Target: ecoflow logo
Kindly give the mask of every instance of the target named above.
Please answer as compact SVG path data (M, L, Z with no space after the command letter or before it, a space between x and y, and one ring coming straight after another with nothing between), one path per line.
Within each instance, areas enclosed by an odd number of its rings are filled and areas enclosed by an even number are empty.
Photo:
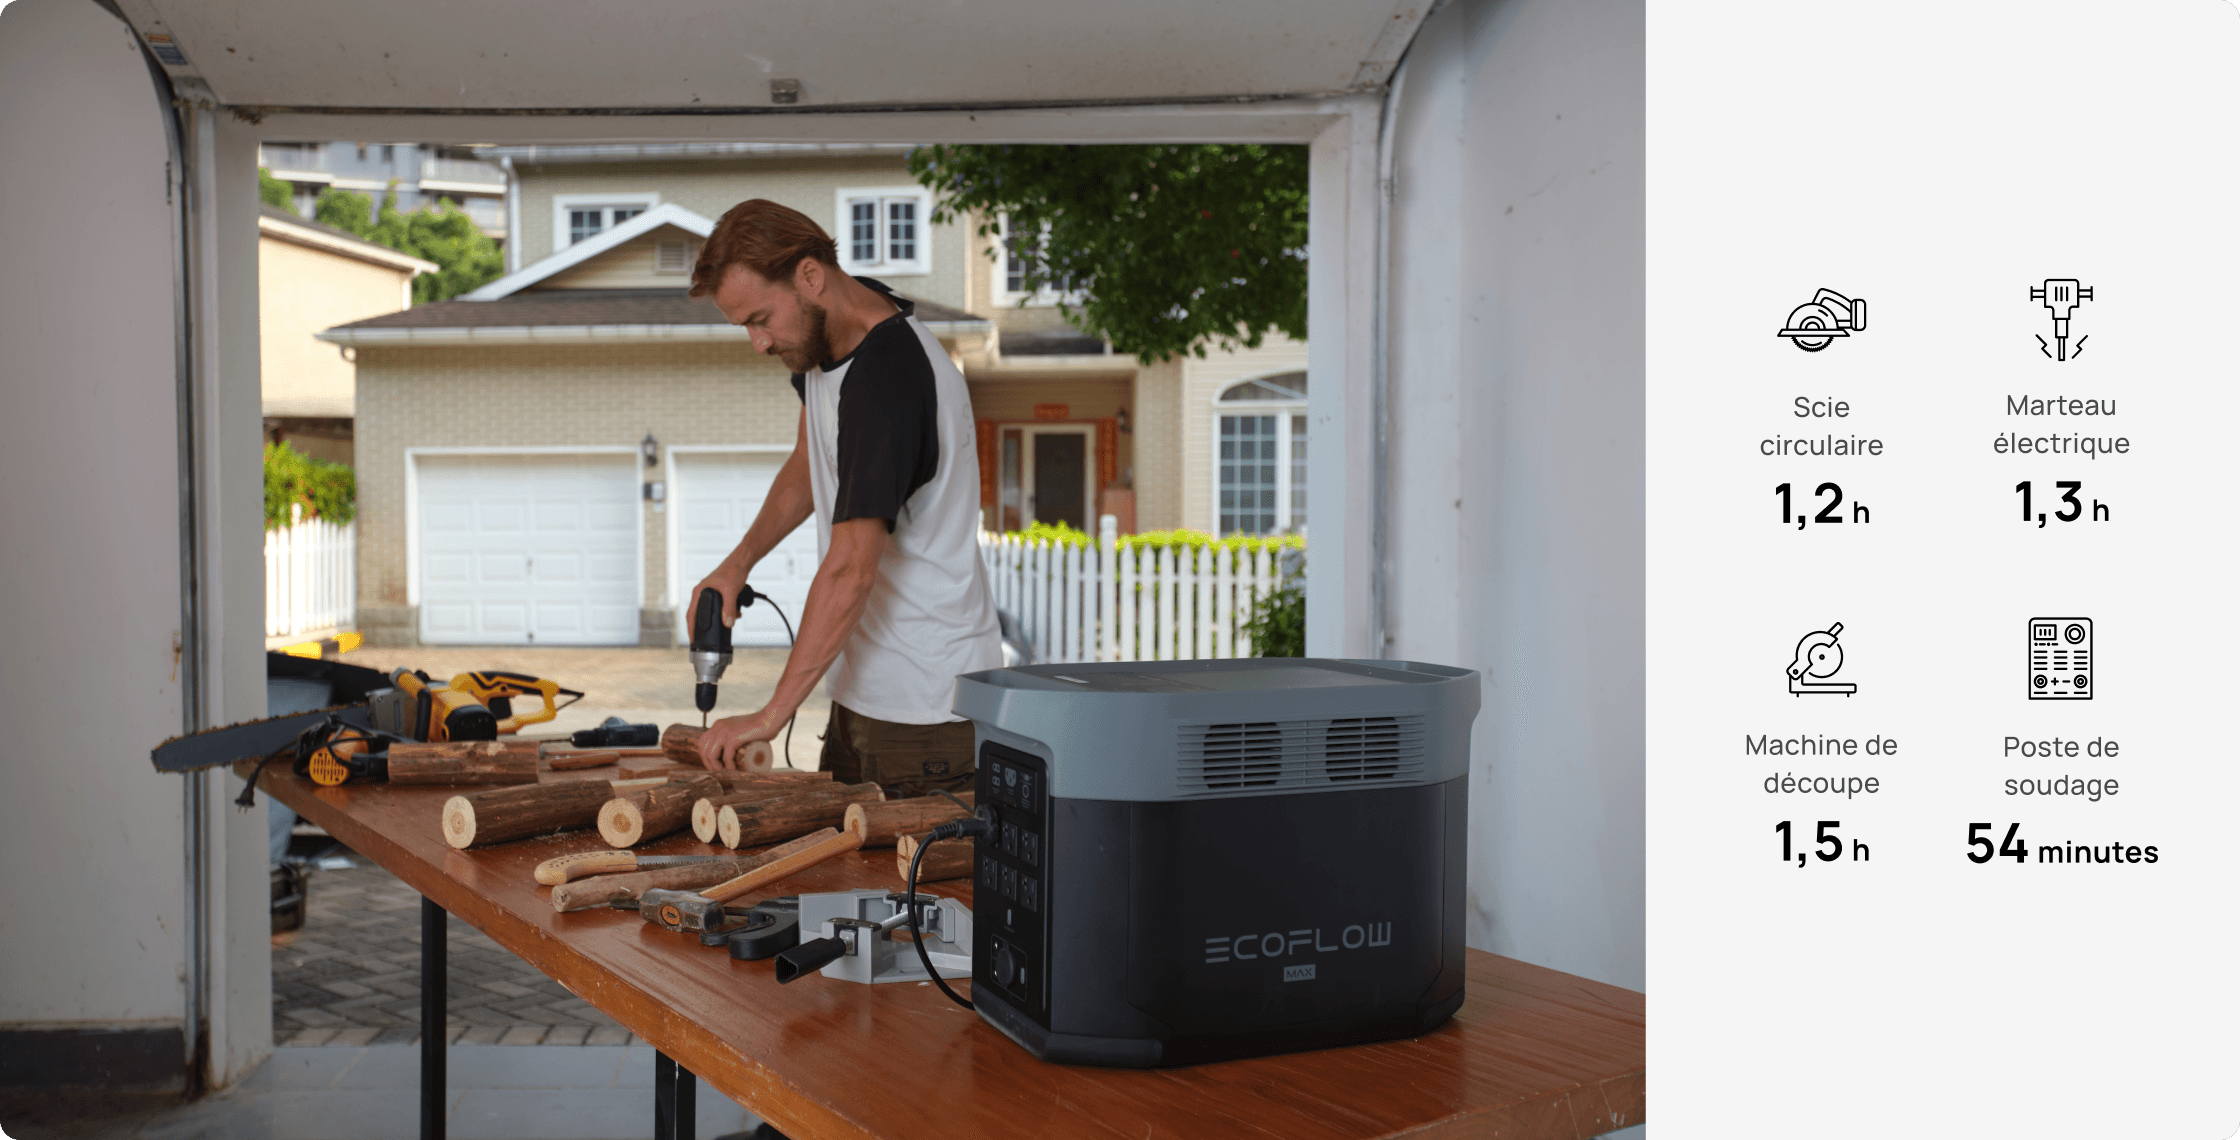
M1305 954L1390 945L1392 923L1351 924L1342 930L1336 942L1325 944L1321 927L1283 932L1205 938L1205 963L1211 964L1240 960L1272 959ZM1312 965L1304 967L1305 973L1293 978L1288 967L1286 980L1302 980L1313 977Z

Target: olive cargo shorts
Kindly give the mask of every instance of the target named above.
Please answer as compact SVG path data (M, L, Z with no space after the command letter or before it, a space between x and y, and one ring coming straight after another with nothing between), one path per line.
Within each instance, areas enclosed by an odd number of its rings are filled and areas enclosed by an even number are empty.
M941 791L963 794L973 790L974 724L969 720L927 725L895 723L864 716L836 703L832 705L830 719L819 763L819 770L832 772L836 781L845 784L877 783L895 798L926 796Z

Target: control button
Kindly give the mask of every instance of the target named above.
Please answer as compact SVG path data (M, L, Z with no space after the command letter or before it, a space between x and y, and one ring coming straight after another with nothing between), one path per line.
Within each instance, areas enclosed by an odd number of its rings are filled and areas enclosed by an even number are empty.
M1009 945L998 941L991 969L994 978L999 984L1009 987L1014 976L1022 972L1017 956Z
M1035 797L1035 778L1032 772L1018 773L1018 786L1016 794L1016 801L1019 806L1030 811L1036 810Z

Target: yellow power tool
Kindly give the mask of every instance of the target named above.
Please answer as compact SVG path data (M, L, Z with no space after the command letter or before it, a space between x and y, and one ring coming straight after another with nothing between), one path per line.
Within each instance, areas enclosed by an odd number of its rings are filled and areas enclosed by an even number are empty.
M524 674L499 671L478 671L459 674L450 680L449 689L456 693L463 693L484 705L496 719L496 734L503 735L517 732L524 726L554 719L558 711L583 697L583 693L563 688L554 681ZM542 696L543 708L515 715L512 705L514 699L533 694ZM570 698L565 704L556 701L561 695Z

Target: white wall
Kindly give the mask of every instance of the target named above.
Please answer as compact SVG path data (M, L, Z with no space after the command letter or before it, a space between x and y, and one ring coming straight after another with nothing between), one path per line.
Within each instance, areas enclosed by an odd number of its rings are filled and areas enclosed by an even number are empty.
M11 919L0 947L0 1021L21 1027L56 1023L179 1024L183 1013L181 781L152 771L147 752L182 726L173 638L180 625L170 225L163 196L166 148L150 78L127 28L87 0L19 0L0 13L0 154L0 196L11 216L0 236L0 402L0 531L0 713L8 727L0 749L12 819L0 832L0 864L40 873L38 893L59 889L98 904L98 918Z
M0 1023L9 1028L179 1026L186 1012L187 950L182 777L155 773L148 750L181 730L177 412L172 273L174 240L160 104L132 34L91 0L18 0L0 13L0 152L37 159L0 164L0 194L12 219L0 231L0 448L0 570L0 712L10 726L0 753L16 818L0 834L0 862L55 872L81 897L100 901L97 920L10 923L0 950ZM206 304L196 317L197 419L205 722L228 723L264 714L254 144L246 129L199 111L188 144L199 210L191 225ZM206 773L207 813L210 1081L224 1085L270 1052L270 997L264 812L233 809L238 778Z
M1470 944L1633 989L1644 987L1644 8L1640 0L1457 0L1431 17L1411 49L1398 112L1391 244L1388 655L1482 669L1484 703L1475 731L1471 784Z

